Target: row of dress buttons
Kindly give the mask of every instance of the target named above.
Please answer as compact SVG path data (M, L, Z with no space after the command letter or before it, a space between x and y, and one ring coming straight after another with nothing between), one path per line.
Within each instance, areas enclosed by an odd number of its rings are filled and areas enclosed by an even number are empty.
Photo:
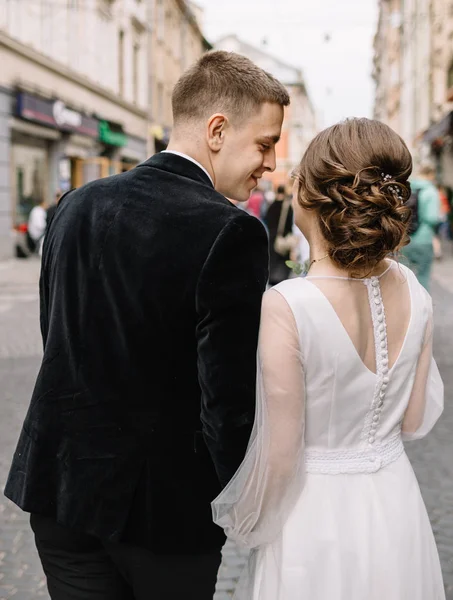
M384 320L384 313L379 285L379 281L377 277L373 277L371 280L373 291L374 301L376 305L376 309L378 325L380 352L381 352L380 361L381 366L382 382L380 386L378 401L373 412L372 422L368 440L370 444L374 444L377 429L384 403L385 393L388 386L389 380L388 356L386 330Z

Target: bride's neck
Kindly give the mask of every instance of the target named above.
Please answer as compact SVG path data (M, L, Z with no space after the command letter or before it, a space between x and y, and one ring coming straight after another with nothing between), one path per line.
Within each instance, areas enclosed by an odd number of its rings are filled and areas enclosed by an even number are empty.
M318 239L310 241L309 275L311 276L318 275L349 277L350 275L348 269L339 267L338 265L333 262L329 255L329 251L327 245ZM388 263L384 260L374 268L372 272L364 272L357 278L363 278L368 277L371 275L379 275L387 269Z

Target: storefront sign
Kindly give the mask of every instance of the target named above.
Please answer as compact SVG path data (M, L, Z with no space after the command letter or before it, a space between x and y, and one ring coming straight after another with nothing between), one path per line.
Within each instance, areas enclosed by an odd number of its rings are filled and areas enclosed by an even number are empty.
M122 126L118 124L114 124L108 121L104 120L99 120L99 140L103 143L110 145L121 147L125 146L127 143L127 136L124 132Z
M69 126L76 128L80 127L82 124L82 118L81 114L67 108L62 101L56 101L53 106L53 115L55 120L59 127Z
M16 112L18 116L24 119L52 127L59 130L77 133L91 137L98 138L98 120L82 113L69 108L60 100L53 101L23 92L18 92L17 97Z

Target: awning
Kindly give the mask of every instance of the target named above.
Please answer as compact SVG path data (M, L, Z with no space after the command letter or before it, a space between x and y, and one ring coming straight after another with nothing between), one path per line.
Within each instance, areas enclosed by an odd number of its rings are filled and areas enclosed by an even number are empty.
M432 125L427 129L423 135L423 141L428 144L431 144L437 140L444 138L444 137L453 133L453 112L450 112L443 118L438 122Z
M15 131L31 136L36 137L52 140L57 140L61 139L62 135L58 130L48 128L13 117L11 121L11 128Z
M99 140L103 143L114 146L121 147L125 146L127 143L127 136L121 124L110 121L104 120L99 120Z

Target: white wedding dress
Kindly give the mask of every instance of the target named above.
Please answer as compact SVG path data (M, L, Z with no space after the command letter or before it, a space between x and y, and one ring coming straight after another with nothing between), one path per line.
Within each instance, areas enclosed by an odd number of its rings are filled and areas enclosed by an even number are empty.
M248 565L238 585L235 598L242 600L444 600L445 596L437 548L415 475L404 451L403 441L421 438L431 430L443 410L443 385L432 355L432 300L410 270L390 260L386 271L378 277L361 280L331 277L310 277L287 280L266 293L263 302L257 386L257 415L247 454L234 478L212 504L214 519L236 543L252 549Z

